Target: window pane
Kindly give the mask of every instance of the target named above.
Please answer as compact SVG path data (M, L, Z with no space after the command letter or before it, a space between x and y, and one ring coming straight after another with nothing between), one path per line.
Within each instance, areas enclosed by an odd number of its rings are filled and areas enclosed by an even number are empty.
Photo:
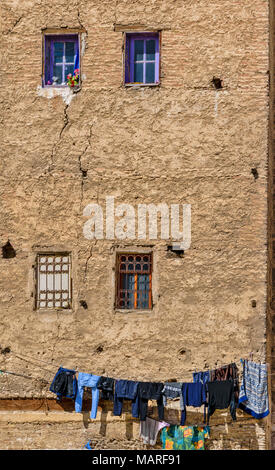
M134 43L134 61L143 61L144 59L144 40L135 40Z
M143 83L143 63L138 63L134 64L134 82L139 82Z
M65 81L67 81L67 76L70 72L73 76L74 70L74 64L70 65L66 65L65 68Z
M146 42L146 60L155 60L155 47L156 41L154 40L149 40L147 41Z
M154 83L155 81L155 63L146 63L146 78L145 82L148 83Z
M54 80L59 84L63 83L62 82L62 66L58 66L54 65L53 70L53 77L57 77L57 80Z
M63 61L63 49L64 43L62 42L54 42L54 64L58 63L62 63Z
M66 42L65 45L65 62L68 63L73 62L74 64L74 58L75 52L74 54L75 47L75 43L73 42Z

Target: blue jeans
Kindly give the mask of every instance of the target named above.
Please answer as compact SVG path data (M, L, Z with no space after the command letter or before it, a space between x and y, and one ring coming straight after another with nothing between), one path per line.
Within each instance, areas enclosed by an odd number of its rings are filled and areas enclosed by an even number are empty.
M139 415L139 401L137 392L138 388L138 382L131 381L125 380L116 380L115 385L114 403L113 414L116 416L121 416L123 404L123 399L132 400L132 416L138 419Z
M90 416L91 420L96 418L99 399L99 389L97 388L97 384L101 376L98 376L86 373L82 373L80 372L78 376L77 389L75 401L75 412L82 412L82 404L84 389L84 387L90 387L92 394L92 406Z

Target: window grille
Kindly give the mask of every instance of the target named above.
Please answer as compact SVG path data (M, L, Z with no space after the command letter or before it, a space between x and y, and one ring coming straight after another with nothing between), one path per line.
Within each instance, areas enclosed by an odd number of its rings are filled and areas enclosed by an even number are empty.
M117 292L116 307L120 309L152 309L152 254L119 254L117 260Z
M71 288L71 257L69 253L60 253L56 254L38 254L37 259L37 288L36 305L37 309L66 309L71 308L72 301Z

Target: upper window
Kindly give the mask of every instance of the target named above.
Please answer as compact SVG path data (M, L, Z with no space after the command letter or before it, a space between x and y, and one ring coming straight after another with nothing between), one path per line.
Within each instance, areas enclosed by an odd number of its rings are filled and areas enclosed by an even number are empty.
M117 260L117 292L116 307L119 309L152 309L152 254L119 254Z
M44 58L44 86L63 86L68 85L73 86L77 85L77 80L73 80L71 78L75 76L79 77L79 43L77 34L68 34L64 35L46 35L45 38L44 51L45 49ZM72 80L74 82L72 85L71 84Z
M159 84L159 33L126 33L125 56L125 84Z
M46 254L37 254L37 281L36 304L37 309L66 309L71 308L72 299L71 292L71 258L69 253L61 253L55 254L50 253Z

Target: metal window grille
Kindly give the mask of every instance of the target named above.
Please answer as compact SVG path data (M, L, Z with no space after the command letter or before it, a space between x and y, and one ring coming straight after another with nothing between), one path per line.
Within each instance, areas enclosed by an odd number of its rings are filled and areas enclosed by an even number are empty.
M152 254L119 254L117 260L117 292L116 307L120 309L152 309Z
M71 308L72 301L71 286L71 257L69 253L60 253L56 254L38 254L37 259L37 290L36 303L37 309L66 309Z

